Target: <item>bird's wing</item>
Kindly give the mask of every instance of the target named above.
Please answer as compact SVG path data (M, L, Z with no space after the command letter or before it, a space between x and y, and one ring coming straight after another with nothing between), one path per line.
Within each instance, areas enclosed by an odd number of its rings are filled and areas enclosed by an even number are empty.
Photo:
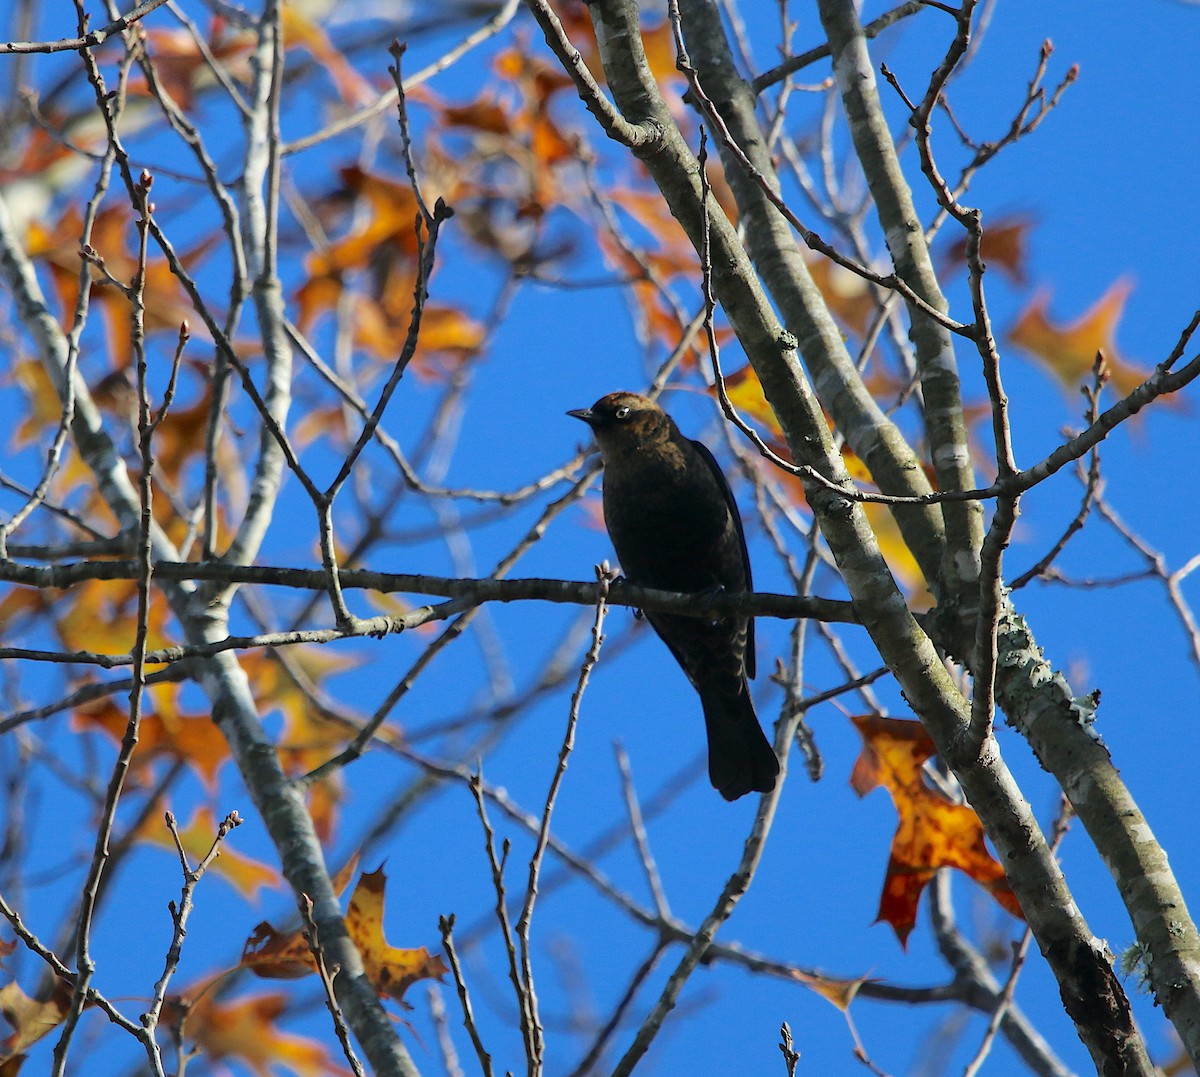
M715 477L725 497L727 505L736 527L744 570L747 591L753 590L752 574L747 545L745 538L742 519L728 480L711 451L704 443L693 439L692 443ZM754 678L756 674L756 654L754 628L754 618L748 618L745 667L748 677Z

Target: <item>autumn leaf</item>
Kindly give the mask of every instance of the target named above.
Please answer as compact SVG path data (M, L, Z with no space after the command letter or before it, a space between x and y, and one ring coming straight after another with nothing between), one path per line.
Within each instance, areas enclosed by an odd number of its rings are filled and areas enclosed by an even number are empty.
M870 285L861 276L820 254L812 253L804 257L808 271L834 317L847 329L860 338L865 334L878 305L871 291Z
M847 1011L862 985L868 982L876 982L867 976L850 979L842 979L807 973L797 969L792 969L789 974L794 979L808 987L831 1003L842 1012Z
M669 83L683 78L676 65L676 52L672 29L667 19L659 19L641 27L642 45L650 71L659 84L665 86ZM580 52L591 74L602 84L605 80L605 75L590 15L585 5L577 0L570 0L559 8L558 14L571 42Z
M757 375L751 366L747 365L738 371L723 378L726 395L735 411L769 430L775 437L781 439L783 435L782 430L774 411L768 402Z
M137 590L135 581L119 581L88 580L76 585L67 597L68 605L55 623L62 645L69 650L93 651L106 654L129 653L134 644L137 628ZM162 648L174 642L166 633L169 611L161 591L153 590L147 616L147 647L152 650Z
M14 1031L0 1042L0 1062L16 1061L31 1046L54 1030L62 1021L69 1007L73 994L72 986L57 980L49 997L44 1000L31 999L14 980L0 987L0 1013Z
M219 854L207 870L222 877L239 893L250 900L256 901L261 889L280 887L281 877L274 868L235 851L227 839L220 847ZM208 854L218 830L218 824L210 808L203 806L197 808L188 824L179 829L180 843L194 865ZM145 820L137 832L139 839L175 853L175 842L163 821L163 812L147 813Z
M260 978L273 979L299 979L316 972L317 967L308 942L300 931L280 932L267 921L261 921L246 940L240 965L249 969Z
M982 824L970 806L953 803L927 783L922 764L936 752L932 741L919 722L870 715L851 718L863 739L864 747L855 764L849 783L860 797L881 785L892 795L900 820L893 842L877 919L891 924L903 946L915 924L920 894L940 867L958 867L986 889L1005 910L1021 918L1021 910L1000 865L986 848Z
M891 513L885 505L865 502L863 509L890 569L916 608L929 608L933 603L924 576ZM748 365L725 379L726 393L735 410L744 417L748 417L770 433L764 439L776 455L790 463L792 459L789 448L784 441L778 421L766 398L755 372ZM791 500L800 505L808 504L800 478L783 471L764 459L760 465L781 484ZM844 442L841 448L842 461L851 478L859 485L874 485L870 470Z
M863 510L874 533L881 552L889 568L907 596L910 607L916 610L927 610L935 604L917 560L909 548L893 515L886 505L868 502L863 504ZM858 457L852 459L865 469Z
M501 79L526 85L526 93L542 103L549 101L555 94L573 87L573 81L556 65L552 65L542 58L535 49L529 47L529 35L523 34L518 37L518 47L502 49L497 55L493 63L493 70Z
M280 710L283 716L283 727L278 744L279 759L289 775L305 774L340 752L357 733L357 728L321 707L317 701L317 690L328 675L353 667L354 661L329 651L311 648L292 648L288 666L268 652L244 655L242 662L256 700L264 710ZM341 771L336 771L305 788L305 797L318 834L324 842L332 839L342 795ZM392 731L380 730L386 742Z
M13 440L11 444L14 449L20 449L34 443L58 422L63 410L62 402L45 366L40 360L26 359L14 364L9 379L20 387L27 402L20 419L11 426Z
M326 215L359 206L346 233L306 259L307 278L296 293L300 327L308 333L321 317L342 307L355 346L384 361L393 362L404 348L410 325L418 252L415 197L408 182L375 175L353 166L341 169L342 187L325 199L319 208ZM427 301L423 313L418 354L411 369L427 375L438 372L433 359L444 356L459 361L474 354L483 344L483 327L459 308ZM361 278L362 289L349 283L355 275Z
M28 253L48 267L60 304L60 319L65 327L70 325L79 292L80 245L84 222L80 210L73 202L50 228L35 222L25 239ZM204 326L196 319L188 297L163 256L147 258L144 288L144 325L147 333L166 332L177 334L182 321L192 319L195 336L205 336ZM138 267L135 255L136 227L130 206L119 204L100 210L91 230L90 245L113 278L129 285ZM113 368L123 369L132 362L131 305L125 293L109 284L99 266L91 265L89 292L104 317ZM189 271L195 270L216 240L211 236L201 241L193 250L180 254L180 261Z
M282 1031L278 1021L286 1012L289 1000L283 994L274 993L250 996L228 1004L204 995L186 1013L186 1036L212 1061L239 1060L258 1077L272 1077L282 1069L299 1077L349 1077L349 1071L336 1063L327 1050L314 1040ZM164 1008L163 1019L169 1022L178 1019L177 1003Z
M324 213L351 210L361 205L364 212L353 215L349 229L343 237L308 258L307 268L312 278L318 278L352 269L365 268L372 260L377 264L384 258L391 265L397 258L410 263L417 255L417 239L415 229L416 199L408 182L374 174L357 167L345 167L340 170L342 185L319 203L317 208Z
M346 917L347 928L362 956L367 974L379 994L400 1001L408 986L422 978L440 978L448 971L439 955L433 955L426 948L401 949L388 945L383 932L384 903L387 878L381 867L374 872L362 874L352 896Z
M188 30L152 28L144 31L147 51L153 61L156 79L167 95L185 111L191 111L197 94L218 84L216 77ZM254 35L248 31L222 32L228 24L214 18L207 43L210 54L235 78L243 78L249 74L249 57L254 45ZM144 78L136 74L130 79L130 94L147 95L151 92Z
M279 932L266 920L258 924L245 943L239 965L250 969L261 978L276 979L298 979L317 971L308 941L301 931ZM358 864L358 857L356 853L331 880L334 892L340 895L346 888Z
M139 737L131 765L139 778L154 760L164 757L176 759L190 767L202 780L209 791L215 791L218 770L230 756L228 745L209 714L183 714L178 707L179 685L157 685L145 690L146 710L139 724ZM118 744L123 740L129 719L128 712L110 697L77 707L72 716L72 729L100 729Z
M1027 279L1028 237L1033 225L1032 219L1024 214L999 219L985 226L980 249L980 256L988 269L997 268L1016 285L1024 285ZM966 265L966 237L957 239L946 251L946 262L950 267Z
M1068 388L1073 389L1090 374L1099 354L1103 357L1104 366L1114 388L1121 396L1125 396L1145 380L1149 372L1129 362L1121 356L1116 344L1116 332L1127 299L1132 289L1132 282L1126 278L1115 282L1102 297L1077 320L1067 325L1056 324L1048 317L1049 293L1042 292L1035 296L1008 332L1008 340L1032 355Z
M425 978L441 978L447 970L440 956L432 954L426 948L400 949L388 944L383 932L383 919L386 878L382 869L361 875L352 895L345 920L348 931L363 959L365 972L378 994L402 1002L404 993L412 983ZM263 978L296 978L316 971L315 962L301 931L280 932L264 920L245 943L241 964Z
M285 48L303 47L331 79L343 102L349 106L360 106L369 103L375 96L370 84L355 70L340 51L333 45L325 31L318 25L296 4L285 4L280 11Z

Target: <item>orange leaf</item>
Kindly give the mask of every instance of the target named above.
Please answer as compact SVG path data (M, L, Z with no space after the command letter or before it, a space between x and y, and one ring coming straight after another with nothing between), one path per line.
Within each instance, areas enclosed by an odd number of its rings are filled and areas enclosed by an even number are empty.
M751 366L747 365L735 373L724 377L726 394L735 410L744 417L750 417L758 424L765 427L779 439L783 436L777 417L767 400L757 375Z
M417 250L415 223L417 209L415 197L408 182L375 175L356 167L346 167L340 170L343 187L327 200L328 207L362 199L368 211L361 219L355 218L351 231L324 251L309 257L308 269L315 276L356 268L366 268L369 262L377 265L381 259L396 257L415 258Z
M430 303L424 308L420 328L420 352L424 354L433 353L471 354L481 347L484 337L484 327L457 308Z
M88 580L74 587L68 597L70 605L55 624L63 646L70 650L91 650L108 654L129 653L135 641L137 604L136 583L132 581L112 581ZM148 610L148 649L159 649L173 642L164 632L169 612L161 591L153 590Z
M299 930L280 934L268 921L261 921L244 944L240 966L249 968L261 978L282 979L300 978L317 970L308 942ZM355 854L331 880L335 893L341 894L348 884L358 864L358 854Z
M522 34L518 36L518 46L502 50L493 62L493 69L502 79L522 84L527 97L539 104L546 104L554 94L573 86L572 80L556 65L550 64L539 56L536 50L530 47L528 37Z
M861 797L880 785L887 789L901 818L893 842L877 919L891 923L903 946L914 926L920 894L939 868L949 866L962 870L992 894L1000 905L1015 916L1023 915L1001 867L986 847L982 825L971 807L953 803L929 785L921 765L936 752L933 744L920 722L869 715L851 718L864 740L863 750L856 762L849 782Z
M153 60L158 81L174 101L186 111L192 108L196 92L216 84L216 78L187 30L167 30L156 28L145 30L148 51ZM248 77L248 61L254 39L252 33L239 31L219 37L211 31L208 43L210 51L234 78ZM136 76L130 80L130 93L149 94L149 88L143 78ZM214 28L221 24L214 20Z
M13 423L13 448L20 449L34 443L53 429L61 417L63 406L55 386L41 361L33 360L22 360L13 365L11 378L22 390L27 402L19 422Z
M133 766L141 771L155 759L168 756L186 763L204 782L210 790L215 790L218 770L229 757L228 744L208 714L185 715L178 712L174 698L178 693L178 685L162 685L147 689L146 710L139 724L139 739L133 758ZM109 698L90 703L76 709L72 717L72 729L99 728L119 744L123 738L128 724L128 711Z
M256 699L266 711L279 709L285 718L278 748L281 762L289 774L302 774L314 769L341 750L358 730L317 705L311 689L330 674L351 667L354 661L327 651L296 648L291 653L292 669L306 684L300 684L283 664L267 652L244 655L242 661ZM307 803L319 835L324 840L330 840L335 826L337 809L342 797L341 771L336 771L306 789Z
M875 503L865 503L864 510L890 568L915 605L923 608L932 605L932 596L928 593L924 577L914 556L907 546L891 513L885 506ZM766 399L757 375L748 365L725 379L726 393L734 407L739 413L766 428L774 436L766 439L773 451L785 461L792 461L790 450L784 442L778 420ZM863 461L844 443L841 450L843 463L852 479L858 484L873 484L871 474ZM763 465L779 481L797 504L807 503L800 480L764 461Z
M899 527L887 506L868 502L863 505L864 512L877 540L880 551L897 581L908 597L910 606L916 609L930 609L934 603L933 596L928 590L926 581L918 563L905 541ZM843 456L849 468L850 463L847 454L865 470L859 459L847 450L843 450Z
M352 106L365 105L375 96L368 82L349 64L344 56L332 43L322 28L305 15L298 4L287 4L282 7L282 27L286 47L301 46L307 51L332 80L343 102Z
M30 255L46 263L61 304L61 318L65 326L72 317L78 294L79 250L83 221L79 210L71 204L50 229L40 225L31 226L26 242ZM89 242L115 280L131 283L137 267L134 249L136 230L130 206L120 204L103 209L96 217ZM147 259L144 293L146 332L178 332L179 324L193 314L190 302L164 257ZM107 284L99 268L90 266L90 292L104 317L113 367L123 369L132 361L131 306L123 292ZM212 244L211 239L180 258L182 263L191 270ZM204 328L192 317L194 334L204 335Z
M178 481L181 471L189 461L203 459L206 436L210 415L211 392L206 388L204 395L194 404L188 407L173 408L167 412L154 437L153 447L156 466L169 481ZM225 448L218 462L222 476L236 472L236 457L227 444L229 438L223 438L217 445Z
M300 1077L327 1077L334 1074L349 1077L349 1071L337 1064L327 1051L314 1040L281 1031L276 1022L285 1012L288 999L280 994L250 996L231 1003L218 1002L207 996L200 998L186 1015L187 1039L193 1040L211 1060L238 1059L259 1077L270 1077L281 1068Z
M1125 396L1148 376L1148 372L1126 361L1116 347L1116 331L1126 301L1132 289L1132 281L1120 278L1089 310L1073 323L1063 326L1052 323L1048 317L1049 293L1043 292L1036 295L1007 334L1009 340L1034 356L1066 386L1073 389L1090 374L1099 354L1103 356L1106 371L1119 395Z
M558 6L559 17L572 43L580 52L592 75L600 82L604 82L604 73L590 15L585 5L576 0ZM641 27L642 42L650 70L660 84L683 77L676 67L676 54L671 26L665 18L651 25Z

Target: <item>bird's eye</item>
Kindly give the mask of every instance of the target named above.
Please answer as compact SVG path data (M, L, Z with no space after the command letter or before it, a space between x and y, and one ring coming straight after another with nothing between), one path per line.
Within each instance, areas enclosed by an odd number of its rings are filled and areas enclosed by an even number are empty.
M630 414L631 409L627 406L620 406L615 410L614 415L617 420L625 420Z

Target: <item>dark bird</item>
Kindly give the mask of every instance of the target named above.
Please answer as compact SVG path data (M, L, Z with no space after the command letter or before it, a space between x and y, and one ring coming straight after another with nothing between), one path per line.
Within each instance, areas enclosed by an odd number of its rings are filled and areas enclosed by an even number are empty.
M741 520L730 487L708 447L683 435L671 418L648 397L619 391L603 397L588 409L567 412L590 425L604 460L603 508L606 525L625 578L634 585L682 593L746 592L752 589L751 570ZM752 618L735 616L714 618L647 612L646 617L670 650L700 697L707 729L710 782L727 801L754 791L767 792L773 789L779 768L777 757L761 729L749 693L747 678L755 675L754 627Z

